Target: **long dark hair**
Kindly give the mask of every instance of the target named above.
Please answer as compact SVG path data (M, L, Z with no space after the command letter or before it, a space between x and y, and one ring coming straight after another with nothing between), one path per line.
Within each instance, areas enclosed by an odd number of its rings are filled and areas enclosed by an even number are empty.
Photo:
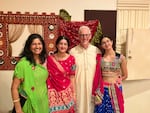
M31 52L30 47L34 39L39 39L41 41L43 48L43 49L40 55L39 55L42 65L44 63L47 56L46 47L45 48L45 43L42 36L38 34L33 34L29 35L28 39L27 39L23 50L20 54L21 59L22 57L26 57L29 62L34 65L36 65L36 63L34 59L32 51Z
M64 36L59 36L56 41L55 43L56 47L56 51L53 53L57 53L58 51L58 50L57 46L62 39L65 39L67 42L69 48L70 44L68 37ZM68 51L67 52L68 54Z

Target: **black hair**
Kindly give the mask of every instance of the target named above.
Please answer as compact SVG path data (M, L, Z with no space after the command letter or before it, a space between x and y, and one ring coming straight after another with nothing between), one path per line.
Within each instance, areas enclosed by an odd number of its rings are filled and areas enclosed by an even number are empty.
M106 35L102 35L100 38L100 46L102 42L102 39L107 37L108 38L112 41L114 40L110 37Z
M53 53L57 53L58 51L58 50L57 46L62 39L65 39L67 42L69 48L70 44L68 37L64 36L59 36L56 41L55 43L56 47L56 51ZM68 51L67 52L68 54Z
M36 65L35 59L34 59L32 51L31 52L30 47L34 39L39 39L41 41L43 48L43 49L40 55L39 56L42 64L45 62L47 55L45 44L44 40L42 36L38 34L33 34L29 35L29 36L27 40L26 39L25 45L22 52L20 54L21 59L22 57L26 57L29 62L34 65Z
M100 46L99 46L102 53L102 57L104 55L105 51L101 46L103 38L107 38L106 37L112 41L114 40L110 37L106 35L102 35L100 38L100 44L99 42Z

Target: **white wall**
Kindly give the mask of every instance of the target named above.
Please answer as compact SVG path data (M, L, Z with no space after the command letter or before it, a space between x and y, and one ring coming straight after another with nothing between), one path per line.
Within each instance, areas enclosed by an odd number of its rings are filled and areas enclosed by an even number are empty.
M54 13L59 14L59 10L62 9L62 8L67 10L70 15L72 15L72 20L78 21L79 20L83 20L84 18L84 9L92 9L99 10L103 9L108 10L115 10L116 8L116 0L82 0L62 0L64 1L56 0L22 0L13 0L13 2L9 0L0 0L0 10L5 11L10 11L17 12L15 11L27 12L27 11L32 13L33 12L39 12L39 13L43 12L47 12L48 14L52 12L56 12Z
M12 75L13 71L0 71L0 113L6 113L10 110L11 110L13 104L12 103L11 94L10 90L12 79Z
M83 21L84 19L84 9L87 10L116 10L116 0L67 0L62 0L64 1L58 0L12 0L0 0L0 11L4 11L6 13L7 11L11 11L15 14L18 10L19 11L23 13L25 12L29 12L31 13L36 12L40 13L45 12L48 14L54 12L55 14L59 14L59 10L63 8L64 9L66 9L71 16L73 21ZM125 104L125 113L148 113L150 104L150 97L149 99L150 91L150 80L142 80L138 81L128 81L124 82L124 86ZM13 71L4 71L0 70L0 113L6 113L11 109L13 105L11 99L10 86L11 86Z

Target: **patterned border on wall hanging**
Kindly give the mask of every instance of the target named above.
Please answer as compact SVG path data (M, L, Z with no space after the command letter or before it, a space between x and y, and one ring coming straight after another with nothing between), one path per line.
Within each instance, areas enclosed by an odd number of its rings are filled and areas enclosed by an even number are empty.
M19 59L19 57L13 57L10 55L8 54L10 53L9 50L10 50L9 46L10 46L8 38L9 36L8 29L8 25L11 24L31 25L42 25L44 29L43 32L44 41L46 42L47 52L51 53L55 48L54 48L55 46L53 45L55 41L57 36L58 36L58 28L59 28L58 24L60 19L59 15L55 15L54 13L48 14L45 13L39 14L36 12L32 14L28 13L30 12L24 12L26 13L22 14L19 12L17 12L14 14L11 12L4 13L3 11L0 11L0 70L13 70L15 66L15 65ZM50 36L52 37L53 35L53 38L49 38ZM50 45L52 46L49 46Z

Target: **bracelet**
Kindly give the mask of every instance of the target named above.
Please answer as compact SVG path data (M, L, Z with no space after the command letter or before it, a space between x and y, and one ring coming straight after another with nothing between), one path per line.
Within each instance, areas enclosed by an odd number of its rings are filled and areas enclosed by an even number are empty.
M20 100L20 98L16 99L14 99L13 102L16 103L14 102L19 102Z

